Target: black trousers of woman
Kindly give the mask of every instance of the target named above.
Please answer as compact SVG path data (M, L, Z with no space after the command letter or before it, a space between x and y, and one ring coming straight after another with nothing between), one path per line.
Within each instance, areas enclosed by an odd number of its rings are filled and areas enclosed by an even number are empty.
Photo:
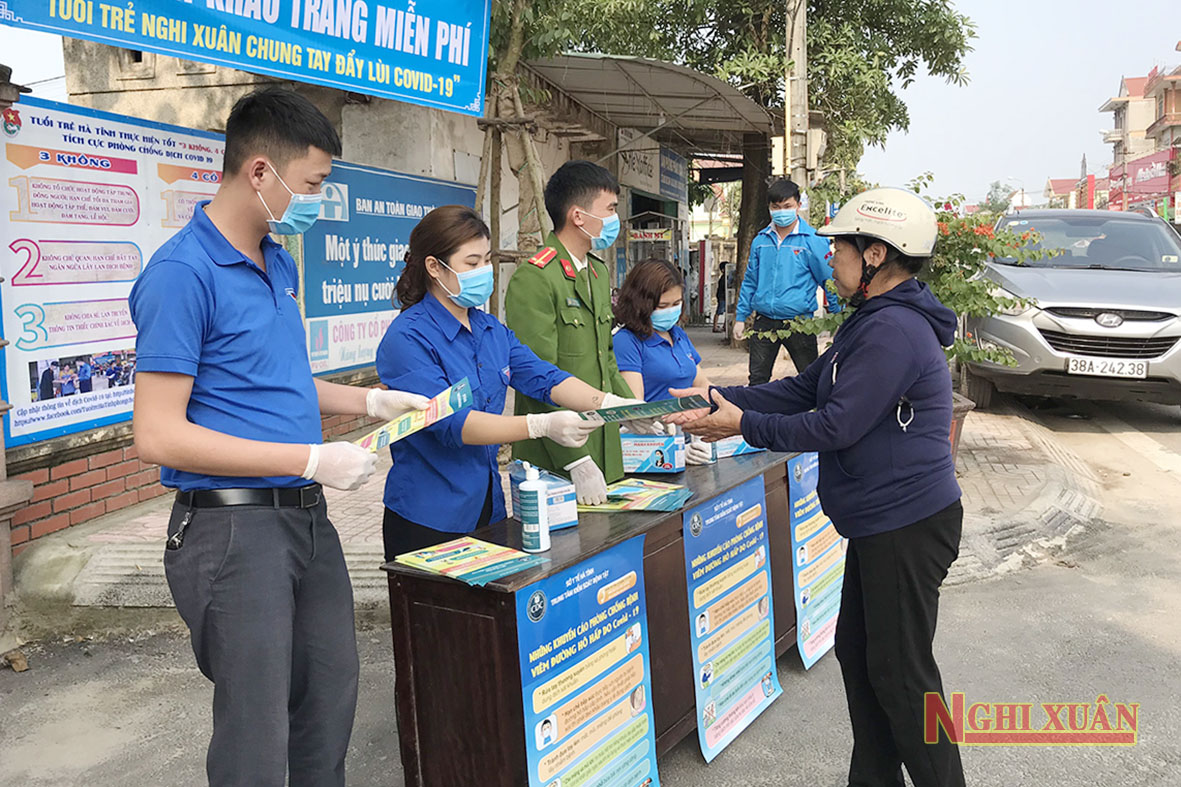
M943 693L941 678L932 650L937 618L939 589L957 555L962 531L963 508L958 501L946 509L906 527L876 535L849 539L839 619L835 634L835 650L842 670L854 739L849 787L904 787L903 763L915 787L961 787L965 784L958 747L940 729L938 742L924 742L924 693Z
M398 555L423 549L461 537L464 533L441 531L412 522L386 507L384 511L383 524L383 536L385 561L392 561ZM493 485L490 480L482 512L478 521L467 532L489 524L492 512L492 503Z

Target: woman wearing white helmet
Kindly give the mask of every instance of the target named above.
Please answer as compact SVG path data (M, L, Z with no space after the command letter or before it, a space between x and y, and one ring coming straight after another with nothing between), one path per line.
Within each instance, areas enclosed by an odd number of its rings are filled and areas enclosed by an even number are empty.
M857 308L835 334L832 346L800 375L754 387L710 388L713 409L669 418L709 441L741 433L749 444L778 451L819 451L819 494L824 510L840 534L849 539L835 649L842 668L854 737L849 787L901 787L903 763L916 787L956 787L965 784L958 749L942 732L937 743L924 741L924 694L943 691L940 674L932 653L940 586L958 553L963 514L949 440L952 411L952 383L943 349L954 341L956 318L915 276L933 252L938 229L934 213L918 195L898 189L872 189L849 200L832 223L817 232L835 239L831 262L838 293Z

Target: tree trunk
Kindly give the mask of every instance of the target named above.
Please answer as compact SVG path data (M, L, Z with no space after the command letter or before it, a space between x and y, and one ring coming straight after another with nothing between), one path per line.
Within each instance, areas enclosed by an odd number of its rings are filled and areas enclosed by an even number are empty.
M767 134L747 133L743 139L743 170L739 219L737 231L737 262L735 276L735 299L740 289L746 270L751 244L755 236L766 224L769 219L767 204L767 179L770 174L770 143Z

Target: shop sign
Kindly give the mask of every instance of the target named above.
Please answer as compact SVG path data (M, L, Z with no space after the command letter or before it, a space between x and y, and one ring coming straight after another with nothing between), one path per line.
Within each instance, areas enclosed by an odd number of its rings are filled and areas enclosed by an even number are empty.
M656 229L632 229L628 231L628 239L631 241L667 242L672 240L672 232L671 228Z
M625 185L654 195L659 194L661 182L660 171L660 151L656 142L635 129L620 128L618 133L619 181Z

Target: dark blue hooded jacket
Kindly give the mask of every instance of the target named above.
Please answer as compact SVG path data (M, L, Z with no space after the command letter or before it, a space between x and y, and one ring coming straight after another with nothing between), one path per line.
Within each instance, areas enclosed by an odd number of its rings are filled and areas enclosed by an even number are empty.
M907 526L946 508L961 497L950 449L952 382L943 348L953 343L956 327L955 313L941 304L924 284L912 279L866 301L837 331L832 346L801 375L754 387L718 388L725 398L745 411L741 424L742 435L749 444L778 451L819 452L819 495L824 510L843 537L862 537Z

